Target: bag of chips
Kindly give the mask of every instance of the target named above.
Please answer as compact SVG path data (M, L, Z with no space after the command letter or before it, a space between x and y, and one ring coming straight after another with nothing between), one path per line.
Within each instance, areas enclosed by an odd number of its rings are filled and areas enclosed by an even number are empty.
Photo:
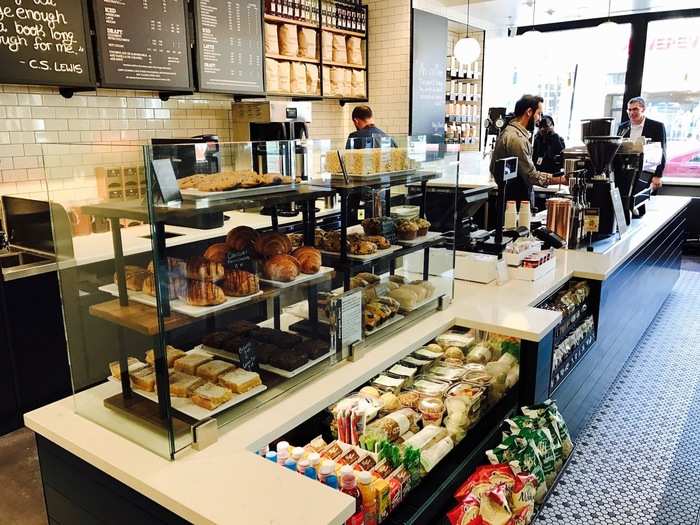
M515 475L515 483L512 488L510 498L511 509L515 519L517 515L522 520L524 524L529 524L534 512L534 507L537 489L537 480L530 474L520 473Z
M504 484L509 487L513 487L516 483L516 478L511 469L507 464L494 464L490 465L483 465L477 468L457 490L453 496L458 500L462 500L471 495L479 498L486 492L495 485Z
M541 459L537 449L531 441L520 435L509 435L504 438L502 443L493 449L486 451L487 457L492 464L507 463L512 469L515 474L523 472L531 474L536 478L538 483L536 497L536 501L541 502L546 494L547 488L546 478Z
M484 525L509 525L512 515L507 496L508 494L508 488L504 485L498 485L487 492L480 500L480 514Z
M522 411L524 415L533 418L544 418L553 432L557 434L561 442L563 458L567 459L573 449L573 445L569 431L567 426L557 407L556 403L552 400L547 400L544 403L527 407L522 407Z
M556 476L563 464L563 458L562 445L558 435L553 431L546 418L533 418L526 416L515 416L504 421L509 425L511 434L520 434L522 430L527 430L529 435L534 435L538 438L536 440L545 471L549 469L545 465L545 460L550 459L550 451L544 451L539 448L539 444L551 443L551 451L554 455L554 471ZM543 430L547 439L539 435L538 430ZM536 431L536 435L531 433ZM548 480L549 483L554 480Z
M450 511L447 514L448 519L452 525L483 525L483 521L480 515L480 503L478 499L472 496L469 496L459 503Z

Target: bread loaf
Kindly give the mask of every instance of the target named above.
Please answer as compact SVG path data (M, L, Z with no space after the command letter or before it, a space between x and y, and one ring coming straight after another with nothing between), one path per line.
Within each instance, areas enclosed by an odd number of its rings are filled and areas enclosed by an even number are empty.
M187 262L187 270L186 275L188 279L210 282L215 282L221 280L224 275L224 268L222 264L217 262L214 262L204 257L192 257Z
M322 88L322 94L326 96L332 95L331 82L331 68L327 66L323 66L322 71L323 71Z
M259 232L248 226L237 226L228 232L226 239L226 243L230 249L237 252L246 251L252 252L254 248L255 243L260 236Z
M241 270L230 270L226 269L223 281L222 280L221 286L225 294L232 297L241 297L251 295L259 291L259 280L257 276L249 272Z
M210 306L222 304L226 301L226 297L222 288L212 282L199 280L189 279L179 290L178 298L189 305L198 306Z
M283 282L291 282L299 275L300 269L300 265L296 258L289 255L275 255L266 261L263 268L263 275L268 279Z
M142 291L144 281L148 274L148 272L139 266L127 265L124 268L126 283L127 290ZM115 272L114 277L114 282L117 283L117 275Z
M227 255L229 251L229 246L225 243L217 243L208 247L204 254L205 258L212 262L223 264L226 260Z
M314 274L319 272L321 265L321 255L320 251L313 247L309 246L303 246L296 249L292 252L292 256L298 260L300 269L301 272L307 274Z
M261 257L266 258L278 255L284 255L289 254L292 250L291 242L286 235L278 232L266 232L258 238L255 244L255 252Z

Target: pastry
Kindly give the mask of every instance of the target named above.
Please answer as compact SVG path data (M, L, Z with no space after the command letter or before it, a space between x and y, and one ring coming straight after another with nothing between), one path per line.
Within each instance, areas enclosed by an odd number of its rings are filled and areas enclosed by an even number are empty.
M406 284L407 280L403 276L399 275L392 275L389 277L389 281L394 283L401 284Z
M170 276L184 277L186 274L186 263L181 259L176 258L172 257L166 257L165 262L167 265L168 272ZM147 271L150 273L154 273L154 265L153 261L150 261L147 267Z
M332 231L326 233L323 238L322 243L322 249L332 252L336 253L340 253L341 239L341 233L337 231ZM350 242L346 241L346 246L349 250L349 243Z
M369 285L369 282L362 278L358 275L351 278L350 281L350 289L361 288L363 288Z
M283 282L291 282L299 275L300 269L300 265L296 258L289 255L284 255L276 255L267 260L263 267L263 275L268 279Z
M250 321L244 320L235 320L228 325L227 329L231 334L240 336L248 334L252 330L258 328L258 325Z
M248 334L249 337L258 341L267 342L271 342L271 338L275 336L278 332L277 330L272 328L255 326L255 328L249 331Z
M423 300L428 298L431 294L431 289L425 286L418 284L406 284L400 288L404 290L409 290L414 292L418 298L418 300Z
M147 364L140 361L134 357L128 357L127 361L128 371L130 373L135 372L147 366ZM117 379L121 379L120 368L119 361L109 362L109 367L111 375Z
M293 333L275 330L275 333L270 335L267 339L267 342L278 347L283 348L291 348L297 345L302 342L302 337L298 335Z
M169 299L172 300L176 299L181 293L181 289L185 284L187 280L171 275L169 277ZM155 277L153 273L148 273L144 279L142 291L148 295L156 297Z
M221 287L227 296L236 297L241 297L251 295L256 293L260 290L258 277L254 274L243 270L232 270L226 269L223 280L221 283Z
M246 392L262 384L261 379L258 373L238 368L238 369L229 372L219 376L218 383L224 387L236 393L241 394Z
M365 219L361 222L365 235L380 235L382 232L382 217L374 217Z
M155 389L156 378L152 367L148 366L129 373L130 378L135 387L143 391L153 392Z
M417 218L413 220L418 228L417 236L425 236L428 232L429 227L432 226L430 222L423 218Z
M363 309L363 326L366 331L369 331L379 326L381 322L381 316L377 315L374 310L368 309Z
M387 296L381 296L376 298L376 301L385 305L389 307L392 311L392 315L398 312L401 308L401 304L395 299L391 297Z
M186 355L185 352L172 346L167 345L166 350L166 354L167 364L168 368L172 368L175 361L180 358ZM148 364L152 366L154 365L154 350L150 348L145 355L145 359Z
M190 396L194 390L204 384L204 380L198 377L174 370L169 374L170 392L171 396L184 398Z
M412 220L403 219L398 221L396 225L397 237L401 240L411 240L415 239L418 233L418 227Z
M191 399L194 404L206 409L211 410L230 400L233 396L232 391L227 388L211 383L205 383L205 384L197 388L193 391Z
M224 275L224 268L222 264L217 262L214 262L204 257L192 257L187 261L186 270L186 276L190 279L209 282L215 282L221 280Z
M355 276L364 280L369 284L377 284L381 281L380 277L372 273L368 272L361 272L357 274Z
M291 233L287 235L291 243L292 248L295 249L300 247L304 245L304 234L298 233Z
M326 232L320 228L316 228L314 234L314 246L318 248L322 248L323 246L324 239Z
M232 370L236 367L230 363L220 360L213 360L199 366L196 371L197 376L210 381L215 381L219 375L223 374Z
M256 242L260 236L259 232L248 226L237 226L228 232L225 242L231 250L238 252L247 251L252 253Z
M285 255L291 253L292 249L292 244L288 237L284 234L277 232L266 232L258 238L255 244L255 251L260 257L269 258L278 255Z
M280 349L274 345L267 343L259 342L255 342L254 347L256 355L256 359L258 363L263 364L268 364L273 356L280 352Z
M250 341L250 339L240 336L230 335L224 342L221 348L225 351L233 354L237 354L241 346L245 343Z
M362 240L357 242L351 243L349 248L348 253L356 255L369 255L377 252L377 245L372 242Z
M298 343L294 348L294 352L305 354L310 360L314 360L328 354L330 349L330 346L328 342L316 339L311 339Z
M128 290L141 291L143 287L143 283L148 274L148 272L139 266L125 265L124 270L126 281L126 286ZM117 275L115 272L114 277L114 282L117 283Z
M227 255L229 251L229 246L225 243L218 243L209 246L205 252L203 256L207 259L212 262L223 264L226 262Z
M209 347L219 349L223 349L226 342L231 338L231 333L224 331L219 331L208 334L202 338L202 344Z
M198 184L205 179L206 175L202 174L197 174L190 176L181 178L177 180L178 185L181 190L190 189L197 189Z
M175 361L173 367L177 370L192 375L196 375L197 368L203 364L213 360L210 356L198 353L191 353Z
M270 361L270 365L274 367L289 371L293 371L302 366L308 361L306 355L291 351L289 352L280 352L271 357Z
M307 246L303 246L294 250L291 255L298 260L301 272L307 274L314 274L320 272L321 262L321 254L319 250L313 247Z
M211 282L190 279L179 289L178 298L191 306L212 306L221 304L226 301L226 297L222 288Z
M396 300L400 303L402 308L406 309L410 309L414 308L418 301L418 295L412 290L408 289L405 287L401 287L394 290L389 291L388 293L390 297Z
M367 235L362 237L362 240L371 242L377 245L377 248L381 250L390 248L391 244L386 238L380 235Z

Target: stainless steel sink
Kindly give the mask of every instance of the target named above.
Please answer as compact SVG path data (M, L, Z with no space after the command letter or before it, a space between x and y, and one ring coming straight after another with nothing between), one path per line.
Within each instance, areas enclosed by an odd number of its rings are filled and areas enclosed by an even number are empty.
M50 271L54 268L55 258L24 251L9 248L0 251L0 267L5 280L11 280Z

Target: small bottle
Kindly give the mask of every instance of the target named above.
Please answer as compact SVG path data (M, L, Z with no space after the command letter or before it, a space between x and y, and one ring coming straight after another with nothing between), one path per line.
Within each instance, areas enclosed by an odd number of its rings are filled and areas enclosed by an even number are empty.
M304 453L304 449L301 447L294 447L291 453L291 458L295 460L294 461L298 463L303 457Z
M367 471L362 471L357 475L358 483L358 487L360 491L362 499L362 510L364 514L364 525L378 525L377 508L377 495L373 483L374 479L371 473Z
M265 456L266 459L275 463L277 462L277 453L274 451L268 451Z
M357 486L357 482L353 468L348 465L344 465L340 471L340 480L341 486L340 490L346 494L355 498L356 504L355 514L362 511L362 498L358 487Z
M308 455L308 461L309 464L304 473L308 477L312 479L318 479L319 474L318 470L320 462L320 455L314 452Z
M278 454L279 454L281 450L285 450L289 453L290 445L287 441L279 441L276 446L276 450Z
M301 459L303 460L298 461L296 467L297 473L302 474L300 475L305 475L306 471L309 467L309 461L305 459Z
M293 471L297 471L297 462L291 458L287 458L284 464L284 466L287 468Z
M363 525L365 522L365 517L363 512L359 511L346 521L346 525Z
M319 474L319 481L324 484L334 489L338 489L338 479L335 473L335 462L331 460L326 460L321 463Z
M521 201L520 203L519 216L518 221L519 225L530 229L531 217L530 201Z
M513 229L517 228L518 212L517 213L516 201L508 201L506 208L504 222L504 229Z
M286 462L289 458L289 453L287 449L282 449L277 452L277 463L280 465L284 466Z

